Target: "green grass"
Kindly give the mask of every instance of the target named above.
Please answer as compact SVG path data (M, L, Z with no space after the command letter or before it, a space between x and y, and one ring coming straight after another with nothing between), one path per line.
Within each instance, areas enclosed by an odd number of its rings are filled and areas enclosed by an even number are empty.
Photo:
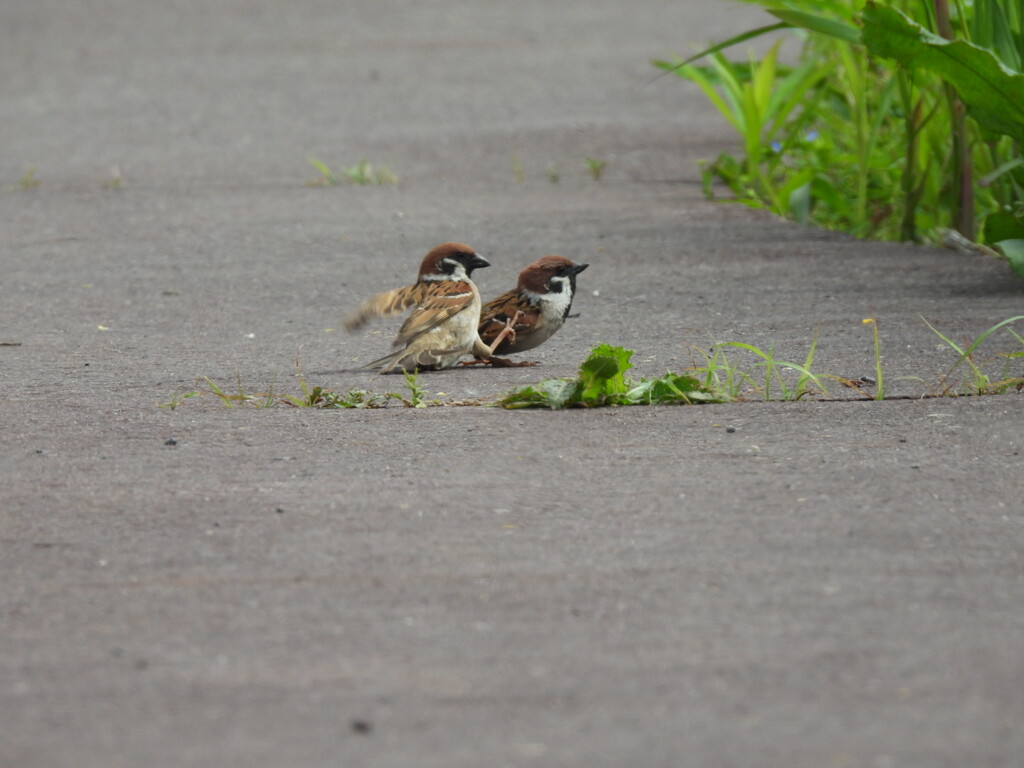
M310 386L301 371L296 371L296 377L299 387L299 394L276 393L273 384L266 392L252 393L246 391L238 375L235 392L226 391L209 377L203 377L195 390L187 392L175 391L169 401L157 404L159 408L174 411L187 400L204 396L211 396L220 401L223 406L230 409L247 406L261 408L280 406L332 409L376 409L386 407L393 402L401 402L405 407L420 408L442 405L440 400L427 400L426 393L415 373L405 373L405 382L408 396L395 392L375 393L364 389L352 388L343 392L332 391L319 386Z
M584 163L591 177L595 181L600 181L603 173L607 165L606 161L588 156L583 158Z
M757 386L764 400L772 400L773 386L777 387L781 400L798 400L813 393L812 386L819 392L828 395L828 391L818 375L810 371L817 345L817 335L815 335L803 364L775 359L773 342L766 352L752 345L741 342L725 342L721 346L745 350L754 354L757 359L752 368L760 369L762 385ZM799 375L797 381L791 384L783 375L783 371L793 371ZM742 377L751 382L756 381L752 372Z
M17 183L9 188L15 191L19 189L23 191L32 189L39 186L42 182L36 176L36 166L29 166L25 173Z
M525 178L525 171L521 160L518 155L513 154L510 161L510 164L514 180L520 184L524 182Z
M325 163L311 157L306 160L321 174L316 178L307 182L307 186L337 186L344 180L350 184L359 186L374 185L398 185L399 177L387 166L374 167L370 162L363 160L350 167L343 168L341 178L337 175Z
M926 319L921 317L926 324L958 357L946 374L940 377L941 394L978 395L1003 394L1012 389L1020 392L1024 387L1024 376L1015 376L1010 372L1011 361L1024 359L1024 339L1009 326L1024 319L1023 315L1008 318L992 326L973 340L960 345L941 332ZM987 358L980 358L979 347L994 333L1004 327L1021 347L1010 352L998 352ZM954 379L954 374L965 367L969 375L963 380ZM991 372L991 365L994 361L1000 363L999 373Z
M884 372L882 363L881 344L877 319L873 317L864 319L862 323L871 325L873 336L874 359L876 374L874 383L876 388L875 395L875 399L884 401L886 392L884 380Z
M106 189L120 189L123 181L121 169L118 165L115 165L111 168L110 177L101 182L101 186Z
M816 332L801 363L777 358L773 341L765 349L746 342L730 341L714 344L707 350L691 345L691 366L653 379L628 377L633 350L604 344L594 347L573 378L549 378L488 399L444 402L429 398L416 373L405 373L405 394L394 392L377 393L361 389L335 391L309 385L296 363L297 394L277 393L272 385L266 392L248 393L237 376L235 391L227 391L207 376L194 391L174 391L170 400L158 406L173 411L188 401L202 396L217 398L226 408L286 406L308 408L376 409L399 401L404 407L417 408L445 405L498 405L508 409L543 408L554 410L575 407L724 403L740 400L783 401L794 402L810 398L837 400L826 386L826 381L838 383L864 397L878 402L892 397L887 389L878 319L873 317L861 321L872 328L874 377L851 378L813 370L819 337ZM974 338L958 343L922 317L925 323L956 356L948 371L936 377L937 384L920 397L948 397L1004 394L1024 391L1024 337L1011 327L1024 320L1023 314L996 323ZM1015 343L1013 349L982 353L982 346L1000 332ZM914 381L928 382L915 376Z

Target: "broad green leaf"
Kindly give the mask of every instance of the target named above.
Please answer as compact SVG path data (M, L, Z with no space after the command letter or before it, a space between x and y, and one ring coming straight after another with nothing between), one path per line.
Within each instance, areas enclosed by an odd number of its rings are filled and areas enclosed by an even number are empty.
M535 385L523 387L511 393L499 402L506 408L537 407L546 407L552 409L559 409L564 407L568 404L577 388L577 382L565 379L546 379Z
M1007 239L993 243L1006 258L1014 272L1020 277L1024 278L1024 239Z
M548 379L531 386L522 387L510 393L497 403L505 408L544 407L556 409L572 406L588 407L666 404L670 403L689 404L696 402L725 402L732 398L728 394L703 387L697 379L688 375L669 373L659 379L628 382L623 375L631 366L632 350L601 344L592 350L590 355L582 365L578 380Z
M581 365L581 374L585 374L584 378L590 380L602 383L607 380L615 378L619 372L619 366L614 358L606 356L593 356Z
M628 392L630 399L637 404L690 404L694 402L722 402L727 399L724 395L716 395L704 389L694 377L675 373L668 373L658 379L644 380L641 385Z
M626 393L627 389L624 377L625 371L632 367L630 360L633 351L618 347L602 344L592 350L591 354L580 368L579 377L582 388L580 396L582 404L586 404L590 401L602 399L606 395Z
M985 221L984 230L985 242L990 243L998 243L1002 241L1024 239L1024 223L1012 214L1006 211L999 211L988 216Z
M783 186L781 193L787 199L788 213L793 216L794 220L801 224L807 223L811 209L811 180L814 174L814 169L807 169L806 171L796 174Z
M984 128L1010 136L1024 144L1024 75L1007 68L988 50L964 41L949 41L934 34L909 19L899 11L872 2L867 5L863 14L863 41L874 55L895 59L904 66L924 68L934 72L954 87L974 118Z
M1014 34L1015 29L1019 30L1019 24L1012 23L1007 13L1017 16L1014 12L1019 6L999 0L987 0L983 2L977 2L971 15L971 41L978 45L992 49L1003 62L1014 69L1021 70L1021 60Z

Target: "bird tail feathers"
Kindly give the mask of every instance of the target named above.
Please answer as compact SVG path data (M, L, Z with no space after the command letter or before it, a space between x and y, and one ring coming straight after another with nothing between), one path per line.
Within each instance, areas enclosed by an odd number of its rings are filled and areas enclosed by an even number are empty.
M414 285L378 294L364 301L355 312L346 317L344 323L346 330L353 331L364 325L371 319L396 314L404 311L417 302L418 296Z

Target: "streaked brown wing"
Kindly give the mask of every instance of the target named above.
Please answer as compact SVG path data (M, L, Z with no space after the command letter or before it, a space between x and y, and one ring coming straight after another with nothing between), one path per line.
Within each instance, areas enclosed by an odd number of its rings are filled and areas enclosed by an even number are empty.
M430 330L472 304L475 295L472 284L462 281L424 281L415 287L420 290L420 297L415 310L410 315L403 324L394 342L394 346L405 346L417 337Z
M509 319L515 316L517 311L523 313L513 326L517 334L530 332L540 317L540 311L521 299L517 291L513 290L501 295L484 305L481 311L481 319L478 332L483 342L490 346L505 327ZM508 351L509 346L515 346L506 341L495 351Z
M347 317L344 322L345 328L350 331L359 328L371 319L400 313L419 302L422 297L422 282L415 285L396 289L378 294L364 301L357 310Z

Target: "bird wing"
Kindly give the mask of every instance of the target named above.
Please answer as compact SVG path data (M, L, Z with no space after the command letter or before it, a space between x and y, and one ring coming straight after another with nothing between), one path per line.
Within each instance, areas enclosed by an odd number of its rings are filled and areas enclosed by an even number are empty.
M345 328L350 331L359 328L371 319L400 313L419 302L421 298L423 283L417 284L387 291L376 295L363 302L358 309L347 317L344 322Z
M518 333L529 333L536 324L540 317L540 310L522 298L516 290L512 290L496 298L484 305L481 311L481 320L479 326L479 336L486 345L490 346L505 327L509 319L515 316L517 311L523 313L514 324L513 329ZM508 351L507 347L510 346L506 340L496 351Z
M419 292L416 307L401 327L394 342L394 346L405 346L421 335L427 332L468 307L473 303L477 294L472 284L465 281L451 280L419 282L415 287Z

